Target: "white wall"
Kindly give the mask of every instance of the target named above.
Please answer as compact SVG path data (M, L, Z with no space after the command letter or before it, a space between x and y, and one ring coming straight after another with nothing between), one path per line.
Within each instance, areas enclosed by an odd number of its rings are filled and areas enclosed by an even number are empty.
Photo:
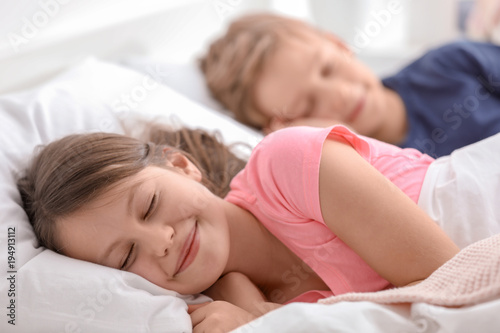
M231 19L246 12L260 10L271 10L303 19L340 35L354 48L359 57L380 74L392 71L416 56L428 46L453 38L456 0L220 0L0 0L0 93L26 88L43 81L84 58L90 55L109 60L115 60L132 55L146 55L171 61L184 61L193 59L202 52L213 37L222 32ZM384 16L385 11L392 13L390 18ZM390 7L394 1L401 6Z
M149 55L171 61L185 61L193 58L202 51L212 37L223 30L228 20L244 11L268 9L268 0L89 0L0 0L0 93L26 88L43 81L84 58L90 55L109 60L118 60L122 57L133 55Z
M366 62L380 75L391 73L422 53L429 48L457 38L458 34L458 0L309 0L313 20L319 27L337 34L348 43L361 60Z

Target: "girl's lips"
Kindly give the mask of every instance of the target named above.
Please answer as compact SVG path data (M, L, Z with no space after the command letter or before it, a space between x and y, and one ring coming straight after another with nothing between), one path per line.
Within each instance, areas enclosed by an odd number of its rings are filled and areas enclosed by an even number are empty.
M196 223L188 235L186 240L181 250L176 266L175 276L185 270L193 262L196 257L200 244L200 239L198 230L197 225L197 221Z
M351 113L348 119L348 123L350 123L354 122L361 112L364 107L366 99L365 95L361 96L361 97Z

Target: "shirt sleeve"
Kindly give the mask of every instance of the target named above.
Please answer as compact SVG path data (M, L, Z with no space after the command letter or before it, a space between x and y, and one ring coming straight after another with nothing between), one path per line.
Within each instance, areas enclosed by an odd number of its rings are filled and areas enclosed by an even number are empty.
M248 183L252 186L252 191L258 199L258 203L263 213L268 214L271 219L276 220L287 219L287 222L298 222L305 218L309 218L318 221L322 220L321 212L318 208L319 196L317 186L322 145L329 132L315 128L297 127L292 127L268 135L252 154L247 170Z
M312 220L324 223L320 207L319 188L319 170L323 143L328 137L344 140L355 147L362 156L369 160L370 150L368 143L342 126L336 126L324 129L308 127L292 127L275 132L267 136L254 150L247 166L237 180L233 181L232 186L235 190L242 181L251 191L255 197L259 210L273 220L301 223Z

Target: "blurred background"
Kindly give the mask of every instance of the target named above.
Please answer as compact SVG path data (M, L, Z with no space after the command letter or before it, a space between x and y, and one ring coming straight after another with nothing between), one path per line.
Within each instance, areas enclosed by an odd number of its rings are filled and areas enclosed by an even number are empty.
M492 14L491 6L498 8L499 0L280 0L18 0L14 1L0 0L0 93L21 89L39 83L90 55L107 60L116 61L131 55L142 55L166 61L179 62L194 61L205 49L211 40L223 32L229 22L237 16L256 11L270 11L299 18L338 35L352 48L354 52L378 74L382 76L393 72L429 48L466 35L478 39L492 38L491 31L483 32L484 12ZM483 15L475 26L470 23L471 13L478 8L477 2L483 2ZM489 19L499 23L498 10L495 17Z

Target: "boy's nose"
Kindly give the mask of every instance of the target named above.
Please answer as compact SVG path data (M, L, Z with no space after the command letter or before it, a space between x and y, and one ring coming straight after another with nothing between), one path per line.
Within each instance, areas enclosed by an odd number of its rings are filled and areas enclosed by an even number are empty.
M347 108L350 104L349 100L352 99L351 86L342 82L339 80L331 80L331 82L325 82L325 84L321 90L321 98L320 108L321 116L326 117L339 117L340 121Z
M322 118L331 118L340 117L340 110L342 110L342 105L344 102L344 94L339 87L335 86L331 84L324 84L316 91L315 106L314 111L314 116Z

